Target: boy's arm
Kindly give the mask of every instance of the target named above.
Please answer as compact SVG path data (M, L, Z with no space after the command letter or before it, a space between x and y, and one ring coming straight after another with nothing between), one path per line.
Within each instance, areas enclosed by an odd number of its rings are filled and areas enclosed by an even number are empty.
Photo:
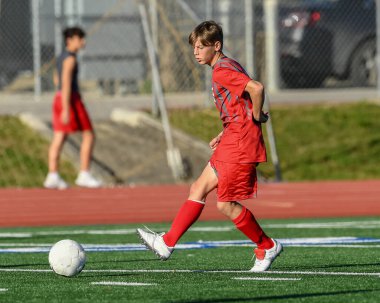
M219 135L211 140L209 144L210 148L214 151L218 145L220 141L221 136L223 135L223 130Z
M261 83L254 80L250 80L247 84L244 90L244 91L248 92L252 101L253 105L253 117L256 121L264 123L268 121L268 115L264 114L262 110L264 102L264 87Z
M56 88L59 86L59 80L58 73L56 69L54 69L53 74L53 83Z
M62 85L61 89L62 101L62 113L61 120L63 124L67 124L69 121L70 98L71 96L71 85L74 67L75 67L76 61L75 57L71 56L64 60L62 68L62 73L61 77Z

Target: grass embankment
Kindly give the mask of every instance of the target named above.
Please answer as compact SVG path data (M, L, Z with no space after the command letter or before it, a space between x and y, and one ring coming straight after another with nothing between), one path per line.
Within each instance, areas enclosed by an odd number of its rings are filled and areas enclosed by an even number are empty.
M380 178L380 106L364 102L353 104L329 105L281 106L272 107L271 116L276 138L281 167L284 180L294 181L305 180L363 179L369 179ZM221 123L219 119L219 113L214 109L202 109L198 110L179 110L171 111L170 116L172 124L190 134L207 142L221 131ZM265 177L273 178L274 174L270 159L268 140L266 139L269 162L259 167ZM265 125L264 132L266 137Z
M48 170L47 161L47 156L49 143L38 134L26 126L16 117L4 116L0 116L0 187L41 187ZM74 180L76 172L73 166L68 161L62 161L61 166L61 175L70 182Z

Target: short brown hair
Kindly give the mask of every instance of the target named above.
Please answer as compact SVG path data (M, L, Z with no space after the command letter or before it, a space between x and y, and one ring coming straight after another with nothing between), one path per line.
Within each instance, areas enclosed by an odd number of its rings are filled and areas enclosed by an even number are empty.
M86 35L85 31L82 28L78 27L68 27L63 30L63 36L65 41L69 38L71 38L75 36L77 36L80 38L84 38Z
M199 38L201 43L206 46L210 46L215 44L218 40L221 44L221 51L223 47L223 31L221 26L214 21L210 20L211 21L205 21L196 26L194 30L190 33L189 38L189 44L193 46L194 46L198 38Z

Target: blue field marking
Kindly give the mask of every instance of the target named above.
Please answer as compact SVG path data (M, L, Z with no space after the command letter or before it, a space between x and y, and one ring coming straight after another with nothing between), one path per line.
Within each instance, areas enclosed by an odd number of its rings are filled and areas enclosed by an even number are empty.
M371 244L380 243L380 239L372 238L346 237L323 237L319 238L294 238L276 239L286 247L372 247L369 245L362 245L365 244ZM224 247L254 247L254 244L248 240L231 240L227 241L204 241L190 242L176 245L176 249L182 250L195 249L206 249ZM52 245L48 244L28 243L0 243L0 253L48 253ZM117 252L140 251L147 250L142 244L129 243L131 244L82 244L86 252ZM11 246L18 246L16 247L9 247Z

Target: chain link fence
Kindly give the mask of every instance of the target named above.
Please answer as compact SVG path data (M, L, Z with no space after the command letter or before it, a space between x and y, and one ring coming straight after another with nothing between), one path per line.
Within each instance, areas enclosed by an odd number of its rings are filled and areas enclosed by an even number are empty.
M261 81L274 83L275 89L319 87L356 87L376 85L376 17L375 0L270 0L265 2L261 0L173 0L157 1L111 0L106 2L99 0L37 0L23 1L1 0L0 5L0 89L4 91L29 91L37 89L34 82L38 80L42 92L54 90L51 76L54 65L54 59L64 47L61 34L63 28L70 25L81 25L88 32L87 47L81 54L82 69L81 79L100 92L112 94L151 93L151 76L137 3L144 3L150 11L150 22L155 46L158 51L161 78L165 92L205 91L208 83L205 68L195 65L191 49L187 43L188 34L198 22L207 19L215 19L224 26L226 52L240 61ZM271 27L272 20L271 16L276 17L276 24ZM252 20L247 26L248 16L247 7ZM266 44L265 40L271 40L273 44ZM32 78L33 71L39 79ZM265 10L276 10L267 14Z

